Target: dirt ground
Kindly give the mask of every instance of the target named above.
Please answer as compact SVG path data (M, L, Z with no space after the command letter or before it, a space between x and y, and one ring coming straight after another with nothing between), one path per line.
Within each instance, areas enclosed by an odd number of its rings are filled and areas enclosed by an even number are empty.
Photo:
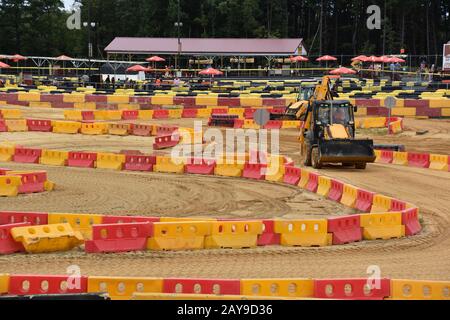
M151 252L104 255L86 255L80 250L67 253L44 255L16 255L0 257L0 273L33 273L64 274L68 266L75 264L87 275L226 278L331 278L364 277L369 266L378 265L384 277L432 280L450 280L450 173L390 165L372 164L365 172L337 167L326 167L321 172L327 175L359 186L419 205L425 229L419 236L388 241L374 241L323 248L298 248L272 247L247 250L213 250L157 253ZM8 199L0 197L0 210L21 210L80 213L125 214L167 216L205 216L231 218L316 218L350 213L348 209L296 188L279 184L213 177L131 173L69 168L47 167L0 162L0 167L19 169L46 169L50 178L58 186L53 192ZM61 135L42 133L1 133L0 141L10 140L24 145L57 149L119 151L125 149L136 149L151 153L152 138L102 136L96 137ZM450 149L449 120L423 120L405 119L406 132L394 137L374 136L376 143L404 143L409 151L422 151L448 154ZM280 151L298 162L299 156L296 130L282 131ZM57 110L25 109L27 118L61 118L62 112ZM193 120L169 120L156 122L192 126ZM416 135L416 131L430 131L423 135Z

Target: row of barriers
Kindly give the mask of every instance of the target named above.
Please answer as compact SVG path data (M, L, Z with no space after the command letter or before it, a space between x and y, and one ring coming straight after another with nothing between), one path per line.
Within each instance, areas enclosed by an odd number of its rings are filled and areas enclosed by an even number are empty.
M388 128L389 134L397 134L403 132L404 128L403 120L402 118L394 117L388 118L390 117L375 117L373 118L367 118L355 119L355 124L356 128L368 129L379 128Z
M441 171L450 172L450 156L446 155L438 154L421 153L409 152L398 152L390 150L375 150L376 158L376 163L387 164L391 164L398 165L432 169Z
M69 152L71 158L66 165L90 168L148 171L167 173L211 175L269 181L294 185L362 212L371 212L366 214L326 219L283 221L272 220L266 221L224 221L220 219L215 222L211 219L162 221L150 221L152 231L144 232L145 237L141 237L137 249L141 249L144 242L146 249L167 250L178 250L212 248L246 248L262 245L309 246L325 246L333 244L344 244L357 241L398 238L417 234L422 229L419 220L419 210L413 205L403 201L365 190L296 166L283 157L273 157L265 164L256 164L249 162L251 155L245 155L240 164L237 156L233 161L194 159L174 159L164 156L143 156L114 154ZM96 220L87 218L83 219L75 215L64 217L59 223L68 222L77 231L88 233L87 239L95 241L109 240L108 235L112 232L103 231L101 224L117 223L113 218ZM39 155L39 149L29 149L19 148L19 153L34 156ZM106 243L120 246L125 242L123 236ZM130 235L142 234L135 230L133 225L128 225ZM204 222L200 225L191 224L195 222ZM121 229L120 234L124 234L126 229ZM136 237L130 237L133 244ZM92 247L98 246L94 241ZM91 239L90 234L96 234Z
M15 197L21 194L26 194L39 193L47 191L51 191L55 188L55 184L47 179L47 172L43 171L16 171L3 168L0 168L0 197Z
M101 293L106 294L113 300L166 300L170 299L201 300L257 300L262 299L269 300L284 299L288 300L317 299L358 300L450 300L450 281L401 280L385 278L374 281L363 279L236 279L196 279L174 278L146 278L83 276L45 275L18 275L0 274L0 298L9 296L52 295L96 294Z

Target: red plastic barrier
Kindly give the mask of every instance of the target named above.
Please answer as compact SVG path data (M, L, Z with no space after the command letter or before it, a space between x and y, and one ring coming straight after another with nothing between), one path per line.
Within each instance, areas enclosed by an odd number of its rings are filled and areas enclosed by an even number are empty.
M138 136L150 136L152 135L153 127L152 125L147 125L135 124L133 125L132 126L132 134Z
M150 96L130 96L130 103L133 104L144 104L148 105L152 103L151 102L152 97Z
M82 116L82 119L85 121L94 121L95 119L95 115L93 111L83 111L81 112Z
M367 116L375 116L386 117L389 115L389 111L388 108L382 107L368 107L367 110ZM360 106L363 107L365 106ZM357 106L359 106L358 104Z
M392 199L391 204L390 212L398 212L403 211L407 209L407 205L406 202L401 201L396 199Z
M351 215L353 216L348 216L333 218L328 218L328 233L333 233L333 245L341 245L349 243L362 241L363 233L363 228L361 228L360 219L360 215Z
M70 102L56 102L52 104L52 108L65 109L74 109L74 103Z
M4 168L0 168L0 176L3 176L7 174L7 172L12 171L12 170Z
M12 212L6 211L8 212L0 212L0 225L23 223L29 222L32 225L48 225L48 213L21 212Z
M212 159L205 159L193 158L195 159L190 159L187 163L185 167L185 172L189 174L210 175L214 175L214 171L216 166L216 160Z
M157 126L157 136L164 136L171 135L179 129L179 127L175 126Z
M24 223L21 223L4 225L0 225L0 255L12 254L19 252L25 252L24 248L21 242L17 242L12 238L11 233L11 229L21 227L29 226L31 224L28 222Z
M318 188L318 183L319 175L311 172L309 175L309 179L307 184L305 189L311 192L317 192Z
M228 108L213 108L212 111L211 115L227 115L228 113Z
M429 168L430 166L430 154L412 153L408 153L408 165L410 166L422 168Z
M366 190L362 189L358 189L357 192L357 198L355 206L355 208L365 213L369 213L371 210L373 202L373 199L375 194Z
M94 168L97 160L97 153L72 152L69 152L68 165L70 167L71 167Z
M33 163L38 164L42 153L42 149L19 148L18 148L15 148L15 153L13 157L13 161L15 162L24 163Z
M285 109L286 103L286 99L280 98L264 98L262 99L263 103L263 106L271 106L279 108L283 108L284 111Z
M22 184L18 189L20 194L40 193L45 191L45 183L47 180L47 173L45 172L35 172L31 173L25 173L13 174L21 177Z
M258 109L254 109L249 108L245 109L244 115L245 119L253 119L254 117L254 115L257 110Z
M41 94L40 97L40 101L43 102L48 102L52 103L59 102L63 102L64 98L65 97L61 94Z
M240 98L236 97L236 98L219 97L218 100L218 106L222 106L234 108L232 107L240 107L241 105Z
M105 95L86 95L85 98L85 102L105 103L107 103L107 96Z
M182 114L182 118L197 118L198 110L195 108L188 109L184 108Z
M0 132L8 132L8 130L5 120L1 119L0 120Z
M314 280L314 297L322 299L336 299L343 300L347 299L356 300L382 300L385 298L390 297L390 279L379 279L379 286L376 285L375 280L361 279L342 279L340 280ZM365 289L369 285L369 290Z
M381 152L381 156L379 160L382 163L391 164L393 161L394 154L393 151L387 150L382 150Z
M139 116L139 111L137 110L124 110L122 113L122 119L125 120L137 120Z
M102 219L102 224L120 224L141 223L146 223L150 222L151 223L160 222L160 218L158 217L152 217L132 216L103 216Z
M365 107L380 107L381 104L379 99L356 99L355 102L356 106Z
M276 223L272 220L263 220L263 224L264 230L262 234L258 236L258 246L280 245L281 243L281 235L276 233L275 234L274 223Z
M244 125L245 121L240 119L235 119L234 122L234 127L232 128L237 129L242 129Z
M270 120L264 127L264 129L273 130L280 130L282 127L283 123L282 121L278 121Z
M164 279L163 284L163 293L180 294L200 294L233 295L240 295L240 280L216 280L194 279Z
M330 191L328 195L328 198L337 202L340 202L343 194L344 183L333 179L331 181L331 186Z
M169 116L169 110L165 110L159 109L161 110L154 110L153 117L153 119L167 119Z
M124 168L125 170L134 171L149 171L147 172L153 171L153 167L156 163L156 156L131 155L127 155L125 164Z
M169 136L164 136L156 137L155 142L153 145L153 149L158 150L175 147L179 142L180 141L179 137L177 137L173 135L167 135Z
M91 240L85 242L85 251L89 253L101 253L120 252L141 251L146 250L148 238L153 236L153 224L149 222L143 223L112 224L104 225L94 225L92 228L93 235Z
M267 165L263 164L254 164L246 163L244 166L243 174L243 178L258 180L264 180L265 178L265 168L267 168Z
M430 105L429 100L417 99L405 99L404 102L404 107L419 108L429 108Z
M59 294L70 294L87 293L87 277L83 276L54 276L50 275L46 276L32 275L10 275L9 292L10 295L36 295Z
M27 119L27 123L28 129L29 131L40 132L51 132L52 130L52 124L50 120L41 120Z
M290 166L285 166L285 172L284 179L284 183L296 186L299 184L301 177L301 169L296 167Z
M184 107L188 106L192 106L196 105L196 97L192 96L176 96L172 99L174 100L173 103L175 105L183 105Z
M402 212L402 223L405 227L405 232L406 236L412 236L417 234L421 231L422 227L420 223L418 213L418 209L416 208L412 208Z
M270 113L273 114L278 115L282 115L286 112L286 108L284 107L274 107L274 109L273 107L271 111L270 109Z

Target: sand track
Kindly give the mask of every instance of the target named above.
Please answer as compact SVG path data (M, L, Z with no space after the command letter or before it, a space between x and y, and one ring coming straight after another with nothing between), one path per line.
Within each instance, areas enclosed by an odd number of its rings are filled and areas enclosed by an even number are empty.
M247 250L209 250L189 252L150 252L115 255L86 255L80 250L67 253L44 255L17 255L0 257L0 272L64 274L67 267L73 264L79 265L83 273L89 275L232 278L261 277L313 277L318 278L363 277L369 265L379 265L384 277L438 280L450 280L450 173L397 166L376 164L370 166L366 172L332 167L324 168L321 172L352 184L420 205L425 229L419 236L388 241L374 241L323 248L298 248L272 247ZM349 213L347 209L296 188L278 184L212 177L130 173L68 168L47 167L2 163L1 167L25 169L35 168L47 170L51 179L59 186L54 192L9 199L0 198L0 210L24 210L113 214L132 214L166 216L195 216L202 215L233 218L282 218L322 217ZM11 139L29 146L83 150L96 150L116 151L124 149L139 149L150 152L147 142L135 137L94 137L54 135L35 133L1 134L0 140ZM423 137L408 132L395 138L395 143L404 143L415 151L449 152L448 121L422 120L406 120L407 128L429 128L430 132ZM283 132L281 152L298 160L298 146L295 130ZM375 137L381 143L394 138ZM193 120L182 120L182 125L189 125Z

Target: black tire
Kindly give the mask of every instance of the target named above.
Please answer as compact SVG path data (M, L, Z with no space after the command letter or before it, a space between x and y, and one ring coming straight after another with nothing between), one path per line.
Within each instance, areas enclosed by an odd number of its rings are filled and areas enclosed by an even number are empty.
M365 170L367 167L367 163L357 163L355 167L357 168L355 169L361 170Z
M347 167L352 167L355 165L352 163L342 163L342 166Z
M320 157L319 148L316 147L312 149L311 154L311 160L313 168L318 169L322 169L322 164L320 161Z
M308 167L312 166L311 153L311 149L309 144L307 143L305 143L303 147L304 148L303 153L304 161L304 165Z

